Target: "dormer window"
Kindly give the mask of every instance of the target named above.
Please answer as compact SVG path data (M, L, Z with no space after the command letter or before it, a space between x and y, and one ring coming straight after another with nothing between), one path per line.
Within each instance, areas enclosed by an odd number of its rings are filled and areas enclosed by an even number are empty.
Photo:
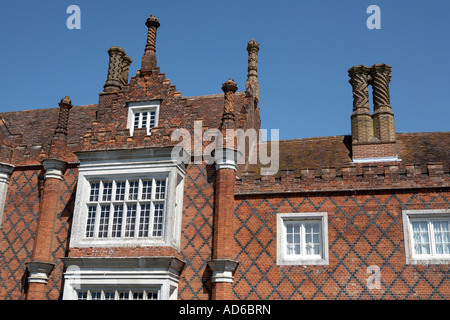
M132 136L135 129L140 129L144 128L148 131L146 133L147 135L151 134L151 129L159 124L158 123L159 110L160 102L158 101L146 101L148 102L130 103L128 107L129 109L128 116L127 127L130 131L130 135Z

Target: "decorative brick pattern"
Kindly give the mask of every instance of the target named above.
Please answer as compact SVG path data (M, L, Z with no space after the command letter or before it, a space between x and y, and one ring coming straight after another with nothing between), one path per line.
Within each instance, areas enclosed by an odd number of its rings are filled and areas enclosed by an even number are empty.
M214 187L215 171L213 167L203 165L193 164L188 167L185 184L184 208L183 215L181 259L187 263L183 270L179 285L179 299L211 299L211 272L206 263L211 259L212 249L214 204Z
M1 266L0 279L0 300L12 300L24 299L24 290L26 286L26 273L25 262L30 261L34 243L35 231L37 223L37 216L39 209L39 196L38 183L41 172L37 169L34 170L14 171L10 180L9 190L6 202L2 225L0 231L0 262Z
M52 259L55 266L50 275L49 281L47 285L48 287L46 298L50 300L62 299L63 264L60 258L68 256L69 246L69 238L75 200L76 189L76 185L78 177L78 169L75 167L69 167L65 173L61 188L60 201L60 211L57 218L55 229L53 246L52 251Z
M240 196L240 201L235 211L235 218L240 222L235 232L234 239L239 251L236 257L240 264L235 276L233 292L237 299L450 299L449 265L405 265L402 218L401 214L402 210L423 208L448 208L450 204L450 192L423 192L412 194L402 192L398 193L365 194L355 195L351 194L289 197L271 196ZM276 214L287 212L320 212L328 212L328 237L330 262L328 266L276 266ZM368 289L367 284L368 277L367 268L373 265L380 267L381 289Z

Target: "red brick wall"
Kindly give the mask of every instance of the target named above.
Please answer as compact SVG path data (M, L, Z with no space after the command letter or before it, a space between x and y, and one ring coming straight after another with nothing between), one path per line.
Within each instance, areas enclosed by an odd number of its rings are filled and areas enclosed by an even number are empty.
M405 260L402 209L450 208L450 191L421 191L412 192L360 192L285 194L272 195L238 195L235 213L235 233L234 238L237 251L235 259L239 261L239 266L236 272L233 292L236 299L450 299L450 281L448 277L449 265L406 265ZM328 212L329 265L319 266L276 266L276 214L293 212ZM381 289L367 289L367 279L371 276L366 273L370 265L378 266L381 271Z
M393 157L398 155L397 144L394 142L386 142L388 143L358 144L352 144L352 155L353 159L367 158L386 157Z
M182 272L178 290L178 299L210 299L212 294L211 285L211 272L207 265L207 261L211 260L213 236L214 188L215 171L213 167L202 164L192 164L188 166L185 183L185 194L183 204L182 230L181 241L181 259L187 263Z
M0 300L19 299L25 299L26 281L26 270L25 263L30 261L33 249L39 209L39 199L40 195L39 184L43 175L43 169L37 166L31 167L16 168L11 177L5 207L2 225L0 231L0 261L1 265L0 280ZM68 241L75 198L75 192L78 169L70 166L66 171L61 188L59 200L59 212L57 217L52 247L52 257L55 267L50 276L46 298L52 300L59 299L62 295L63 266L60 258L67 255Z

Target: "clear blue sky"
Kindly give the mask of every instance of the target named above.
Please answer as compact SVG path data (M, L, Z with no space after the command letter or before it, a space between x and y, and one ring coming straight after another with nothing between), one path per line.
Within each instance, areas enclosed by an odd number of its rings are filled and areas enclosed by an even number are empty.
M240 0L169 0L94 1L90 0L52 1L24 0L3 2L0 15L0 61L2 73L0 79L0 112L55 107L62 96L69 95L74 105L96 104L106 78L108 59L107 49L114 45L122 46L134 61L130 69L130 75L134 75L140 64L146 40L145 18L154 13L161 22L157 39L158 66L185 97L221 93L221 84L229 78L234 78L240 90L244 90L247 70L246 43L253 38L260 44L258 72L260 84L260 102L262 126L268 129L280 129L280 138L285 139L350 134L350 115L352 111L352 93L347 71L352 65L386 63L392 66L391 103L395 115L397 132L438 131L449 131L450 107L450 0L419 1L407 0L294 0L290 1ZM81 30L70 30L66 28L67 8L72 3L81 8ZM366 27L367 7L374 4L381 8L381 30L370 30Z

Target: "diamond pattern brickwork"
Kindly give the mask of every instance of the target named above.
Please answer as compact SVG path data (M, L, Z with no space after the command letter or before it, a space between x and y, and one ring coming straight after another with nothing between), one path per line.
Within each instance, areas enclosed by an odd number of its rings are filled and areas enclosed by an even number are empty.
M207 266L207 262L211 259L214 204L214 189L213 189L215 170L202 164L192 164L188 167L185 182L185 190L181 242L181 255L186 264L182 272L179 287L179 293L178 295L180 299L211 299L211 272Z
M376 194L286 197L274 196L255 196L241 197L235 210L236 228L234 238L237 252L236 257L240 264L236 272L233 290L236 299L450 299L449 265L406 265L405 260L402 216L402 210L413 209L421 209L450 208L450 195L446 193L434 192L411 194L402 192L395 194ZM276 214L292 212L328 212L328 222L329 266L276 266ZM379 289L368 287L369 274L367 270L369 266L378 266L380 271L380 284Z
M60 195L59 211L56 222L54 237L54 242L52 256L55 266L49 278L48 287L47 299L52 300L62 299L63 290L62 284L63 274L63 264L60 258L68 256L68 251L70 238L69 237L75 200L77 177L78 179L78 169L69 167L65 173L61 188Z
M26 271L25 262L30 261L33 247L39 207L39 196L38 183L40 170L33 170L19 171L15 170L11 176L5 206L2 224L0 230L0 265L1 269L0 278L0 300L17 300L24 299L24 292L26 281Z
M39 209L39 182L42 177L42 171L38 169L13 172L10 181L2 225L0 231L0 261L1 265L0 300L17 300L25 298L26 284L26 270L25 263L31 260ZM52 255L55 266L50 276L46 298L53 300L60 299L62 295L63 266L60 258L66 256L68 247L68 238L73 209L77 176L77 168L68 168L62 184L59 207L60 211L57 218L54 236L54 246Z

